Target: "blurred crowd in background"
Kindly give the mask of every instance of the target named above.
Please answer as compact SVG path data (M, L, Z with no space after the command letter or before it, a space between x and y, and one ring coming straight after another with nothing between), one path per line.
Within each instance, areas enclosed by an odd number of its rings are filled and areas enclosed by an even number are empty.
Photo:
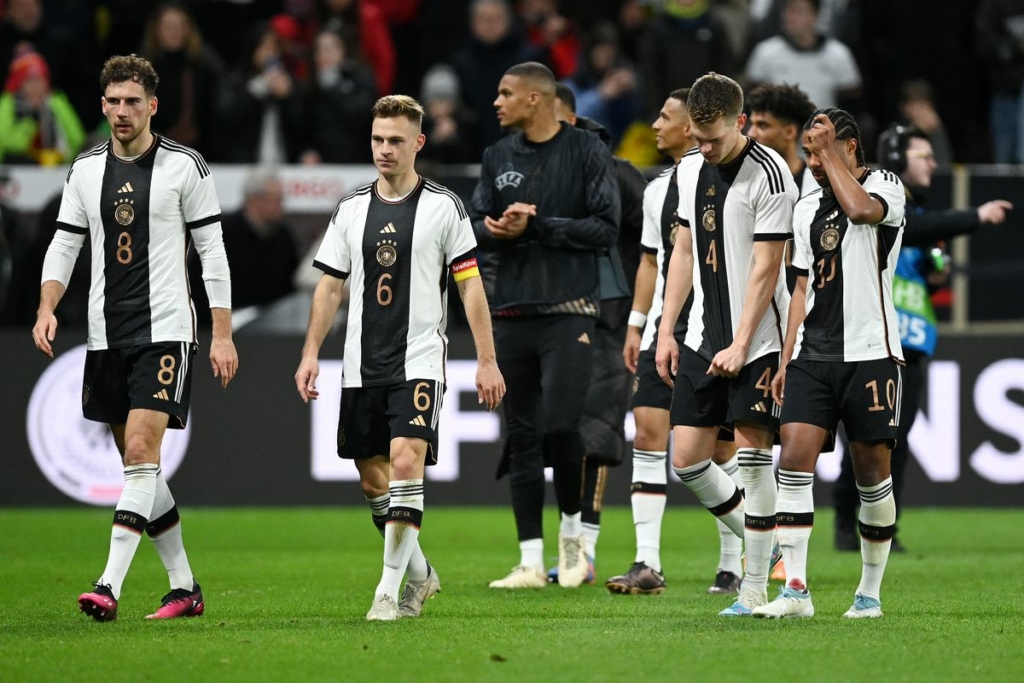
M161 78L155 130L202 152L209 161L224 163L366 163L370 105L380 95L400 92L419 97L428 109L426 157L445 163L478 163L482 149L501 135L492 108L497 81L507 67L526 60L544 61L576 94L581 114L597 120L613 134L618 154L643 167L659 163L647 126L669 90L688 85L708 70L730 75L747 86L764 81L800 84L817 106L841 106L856 114L869 151L877 134L893 120L904 118L932 134L939 162L1024 163L1024 110L1020 105L1024 71L1024 0L955 2L870 0L173 0L0 0L0 163L66 164L91 141L107 137L99 105L98 71L106 56L136 52L152 60Z
M869 163L873 159L878 134L894 121L913 124L929 133L937 162L1024 164L1024 0L933 1L893 0L170 0L0 0L0 201L6 168L24 164L62 167L90 145L110 138L100 107L99 69L109 55L139 53L152 61L161 79L153 130L200 151L209 162L248 165L255 169L244 189L244 207L224 219L225 239L236 280L237 306L261 306L316 284L300 265L309 245L296 242L283 213L281 180L262 169L288 164L368 164L372 104L385 93L412 94L425 104L427 144L419 156L433 165L478 164L484 149L502 135L492 109L500 76L512 65L531 60L543 62L577 95L577 113L601 123L611 135L616 154L645 169L669 163L657 153L650 125L669 92L712 70L731 76L748 88L762 82L797 84L817 106L840 106L857 117ZM39 267L54 229L60 198L58 193L34 220L21 220L0 202L0 324L30 324L34 319ZM62 305L63 324L83 324L88 277L78 275L77 302ZM77 268L87 270L89 259L83 252Z

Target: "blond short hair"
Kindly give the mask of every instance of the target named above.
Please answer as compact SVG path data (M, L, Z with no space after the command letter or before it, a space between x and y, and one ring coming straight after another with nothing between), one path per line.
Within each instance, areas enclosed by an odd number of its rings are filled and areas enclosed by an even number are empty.
M377 100L372 109L372 119L404 117L421 128L424 115L424 107L415 99L406 95L388 95Z
M744 102L742 89L736 81L726 76L711 72L697 79L690 89L687 103L690 119L700 125L710 124L720 119L735 119L742 113Z

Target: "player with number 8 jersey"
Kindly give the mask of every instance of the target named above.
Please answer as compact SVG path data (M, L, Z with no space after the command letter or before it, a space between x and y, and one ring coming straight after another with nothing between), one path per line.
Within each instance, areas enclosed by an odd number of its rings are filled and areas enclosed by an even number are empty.
M79 596L80 609L100 622L116 620L121 587L143 532L149 534L167 570L171 589L150 619L201 616L206 607L185 555L177 507L160 468L160 445L166 428L184 429L189 409L193 357L196 351L195 313L191 300L186 261L189 245L194 243L200 257L214 324L210 358L214 374L225 388L237 370L238 359L231 337L231 283L220 223L221 214L209 168L198 152L150 132L150 121L159 106L155 92L160 80L149 61L134 55L110 57L100 73L102 110L111 128L111 139L77 157L65 180L56 233L44 259L38 316L32 333L37 348L52 359L57 320L54 312L65 291L84 240L90 240L92 259L87 352L83 388L83 414L88 419L108 423L124 465L125 484L115 510L108 563L92 591Z

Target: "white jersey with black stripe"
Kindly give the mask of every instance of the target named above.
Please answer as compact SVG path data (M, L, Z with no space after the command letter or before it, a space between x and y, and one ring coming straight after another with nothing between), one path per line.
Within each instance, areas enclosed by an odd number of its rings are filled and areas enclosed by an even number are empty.
M397 200L384 199L376 192L376 182L359 189L339 202L313 264L331 276L348 279L350 290L343 372L343 387L380 386L413 379L445 381L447 298L448 275L450 268L457 278L478 273L475 257L476 240L465 208L454 192L423 178L409 195Z
M211 172L199 152L156 135L152 147L130 162L114 156L110 140L87 151L76 158L65 180L57 228L89 239L92 253L88 345L90 351L156 342L195 342L195 314L191 299L186 262L190 241L201 231L204 242L219 245L218 257L224 257L220 224L221 212ZM223 278L228 279L225 259Z
M851 362L888 358L903 359L898 320L892 297L892 282L902 240L906 195L901 180L889 170L866 171L861 180L863 188L882 203L886 216L877 224L854 224L846 215L834 194L826 190L814 192L799 201L794 212L795 247L792 264L799 274L808 276L805 319L800 328L794 355L813 360Z
M644 351L652 348L663 309L665 278L665 265L667 261L663 220L669 193L676 181L676 167L672 166L646 185L643 198L643 225L641 237L641 248L643 252L656 255L657 269L655 288L646 323L641 335L640 351ZM674 238L679 234L677 230L670 235L669 240L674 243ZM675 206L670 209L675 214Z
M791 173L782 158L772 150L748 138L744 151L732 162L721 166L707 163L701 155L685 156L678 169L680 201L678 213L683 225L688 228L693 247L693 302L689 316L685 344L710 362L718 352L731 346L743 312L747 284L754 262L754 244L758 241L784 241L792 236L792 212L798 191ZM780 351L789 299L781 258L773 296L752 337L747 359L755 359L767 353Z

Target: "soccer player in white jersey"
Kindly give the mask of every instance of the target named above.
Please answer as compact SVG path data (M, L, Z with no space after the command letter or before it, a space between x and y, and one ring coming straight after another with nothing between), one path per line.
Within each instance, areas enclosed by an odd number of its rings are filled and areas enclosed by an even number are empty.
M660 553L661 527L667 500L667 477L666 466L672 391L659 377L655 363L655 343L662 307L665 279L673 244L680 231L677 213L679 202L676 167L685 154L698 154L690 133L690 122L686 105L689 87L671 92L652 125L658 150L671 158L675 164L649 183L644 193L641 249L642 255L635 282L633 306L623 351L624 362L633 375L631 403L636 427L633 449L631 499L637 545L634 563L626 573L608 578L605 585L610 592L622 594L661 594L666 588ZM706 591L711 594L736 594L740 583L742 539L719 520L720 556L714 584ZM731 434L723 429L724 438L718 440L712 458L740 487L739 469ZM675 329L677 341L682 341L686 328L685 309Z
M846 618L881 618L880 588L894 531L896 513L889 460L900 422L902 351L898 320L892 297L892 281L902 239L906 194L900 179L891 170L869 171L865 165L858 127L850 113L836 108L817 110L804 126L803 147L810 167L822 189L800 200L794 214L795 248L793 264L800 274L794 290L781 366L772 383L773 396L782 406L777 523L788 579L776 600L754 609L754 616L769 618L813 617L814 609L807 581L808 541L814 524L813 479L819 452L833 450L837 423L841 419L849 438L860 503L862 576Z
M313 264L324 272L314 292L306 340L295 379L302 401L317 400L318 353L343 298L343 286L348 280L350 289L338 438L338 456L354 459L374 522L384 537L383 573L366 620L386 621L419 616L425 601L441 589L437 573L426 561L418 541L423 514L425 465L437 463L437 430L445 384L447 297L448 271L452 272L464 305L478 353L477 384L479 401L492 411L504 396L505 384L497 365L487 303L475 256L476 240L463 203L453 192L416 174L415 159L424 144L422 106L410 96L394 95L379 99L373 109L371 147L379 178L340 201ZM406 572L409 576L400 600L397 591Z
M673 429L673 469L707 509L745 540L747 567L736 602L720 614L724 616L748 616L752 608L767 602L767 581L773 556L776 490L771 451L779 415L771 397L771 382L777 370L782 342L783 317L789 301L782 269L783 244L792 234L792 210L797 190L783 160L775 152L744 136L743 94L736 81L711 72L694 82L688 100L691 130L701 154L684 157L679 165L679 220L686 233L677 238L669 266L656 358L659 375L674 388L670 419ZM711 458L720 425L733 428L746 499L729 477ZM692 288L693 298L684 345L680 348L673 335L678 316Z
M214 375L226 387L236 373L238 360L231 336L231 298L230 275L220 225L221 212L208 166L197 152L150 132L150 122L159 105L155 94L159 79L150 62L135 55L110 57L100 73L102 110L111 128L112 139L79 155L65 180L56 233L44 259L39 310L32 335L37 347L50 358L57 327L54 311L66 289L76 258L87 237L91 241L92 259L87 351L83 391L83 410L85 418L108 423L124 465L125 485L116 507L107 564L92 591L79 596L79 609L99 621L115 621L123 582L143 533L149 534L168 573L171 589L150 619L201 616L205 608L202 592L194 579L183 545L177 507L160 469L160 447L166 428L183 429L188 415L193 356L197 350L194 314L184 256L193 241L200 256L214 326L210 357Z

